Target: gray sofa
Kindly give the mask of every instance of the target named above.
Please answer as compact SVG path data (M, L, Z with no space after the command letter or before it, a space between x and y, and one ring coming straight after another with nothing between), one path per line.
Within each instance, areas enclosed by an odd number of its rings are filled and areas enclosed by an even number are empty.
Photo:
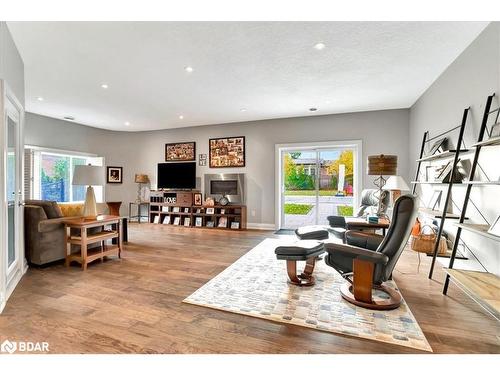
M63 221L70 218L76 218L82 216L64 216L63 212L57 202L41 200L27 200L25 203L24 212L25 252L28 263L39 266L64 259L66 255L66 235L65 228ZM103 213L107 211L104 206L99 204L98 210ZM79 246L73 245L72 252L79 251ZM98 228L91 228L89 232L101 230ZM97 244L91 244L89 247L100 246ZM78 206L78 204L72 204L72 206Z

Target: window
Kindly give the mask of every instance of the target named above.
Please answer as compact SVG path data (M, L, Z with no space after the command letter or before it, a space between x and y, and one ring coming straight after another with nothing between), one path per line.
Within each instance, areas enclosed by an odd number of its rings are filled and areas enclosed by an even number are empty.
M102 165L102 158L91 155L80 154L61 151L61 152L39 149L33 149L33 174L32 179L33 183L32 190L34 199L50 200L60 202L80 202L85 200L86 186L76 186L72 184L74 170L77 165ZM95 186L94 189L97 202L103 202L103 186Z

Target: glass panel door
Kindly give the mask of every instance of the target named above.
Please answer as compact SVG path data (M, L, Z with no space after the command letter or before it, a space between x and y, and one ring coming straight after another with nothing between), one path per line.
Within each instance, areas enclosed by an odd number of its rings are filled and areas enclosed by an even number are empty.
M354 176L354 150L346 148L339 148L337 149L322 150L318 151L320 168L318 200L318 213L317 224L324 225L328 224L327 217L332 215L345 216L353 216L353 210Z
M352 216L355 190L355 159L357 155L357 149L350 147L340 147L294 149L281 151L282 178L280 210L281 218L281 229L295 229L302 226L311 225L328 225L327 217L331 215Z
M9 276L10 270L14 269L17 263L19 255L18 242L18 238L17 234L19 229L17 225L18 221L18 201L19 183L17 179L18 163L18 123L8 113L7 118L7 152L6 179L7 209L7 270L8 268L7 276Z
M301 226L315 224L316 220L316 195L317 185L316 181L317 171L317 152L313 150L295 150L293 151L284 151L282 154L283 176L282 180L284 185L282 192L282 228L289 229L295 229Z

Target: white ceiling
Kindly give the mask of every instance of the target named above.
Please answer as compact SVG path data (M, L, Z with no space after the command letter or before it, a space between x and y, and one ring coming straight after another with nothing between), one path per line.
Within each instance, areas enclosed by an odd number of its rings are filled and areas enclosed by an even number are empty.
M25 63L26 95L26 110L55 118L73 116L78 123L114 130L137 131L266 119L410 107L431 84L486 26L485 22L8 22L9 27ZM312 47L322 41L327 47L321 51ZM185 66L192 66L195 70L190 74L185 71ZM314 113L307 111L311 106L319 109ZM100 88L105 82L109 89Z

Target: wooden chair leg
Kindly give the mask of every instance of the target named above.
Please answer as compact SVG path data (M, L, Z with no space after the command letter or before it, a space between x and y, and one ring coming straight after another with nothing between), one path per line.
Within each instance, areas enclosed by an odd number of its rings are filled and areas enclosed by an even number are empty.
M310 286L314 285L315 281L314 276L311 275L314 269L315 263L315 258L311 258L306 261L306 265L304 271L299 275L297 275L297 261L293 260L287 260L287 271L289 279L289 282L295 285L302 286Z

